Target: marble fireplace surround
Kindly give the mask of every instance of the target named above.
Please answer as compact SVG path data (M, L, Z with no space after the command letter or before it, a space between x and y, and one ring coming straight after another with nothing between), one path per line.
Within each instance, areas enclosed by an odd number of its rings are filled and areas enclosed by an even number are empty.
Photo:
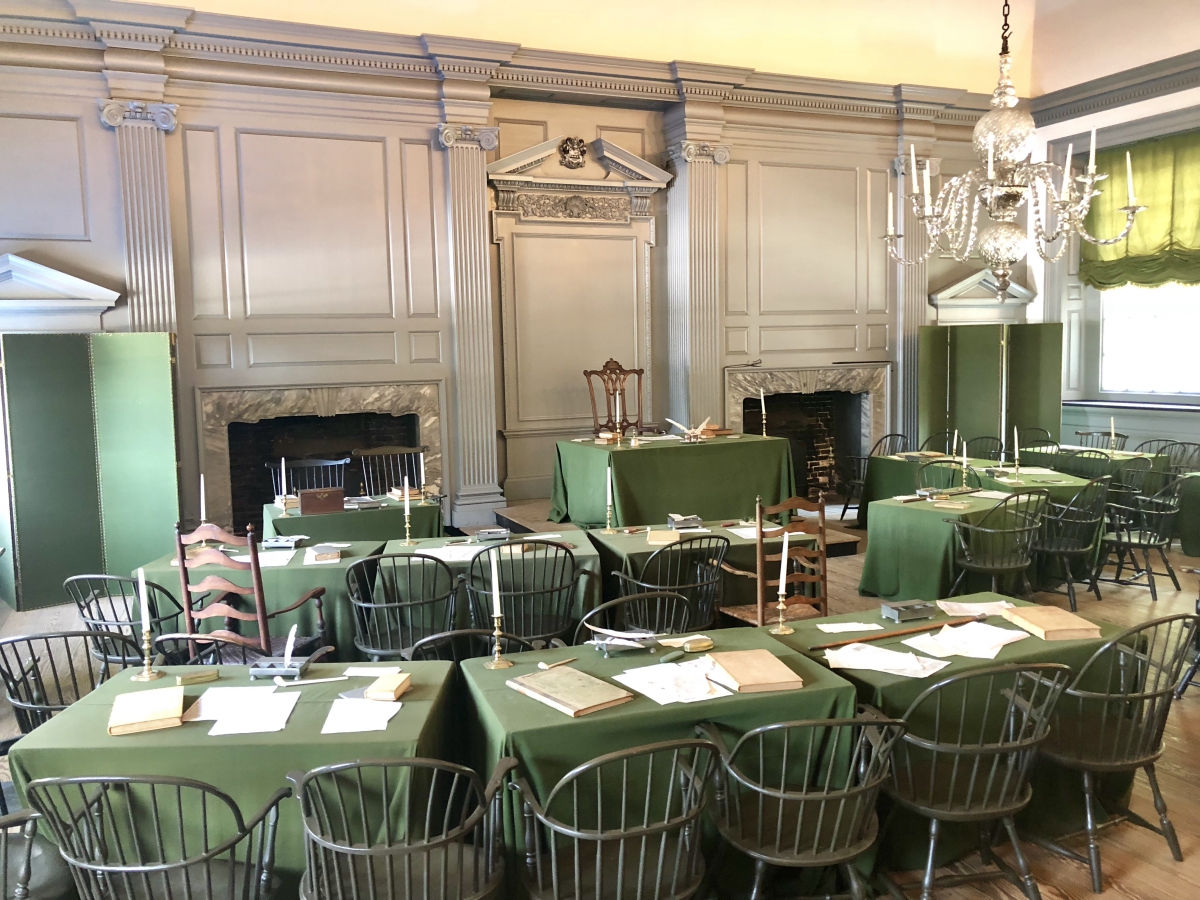
M748 397L758 400L760 387L766 395L836 391L867 394L862 410L862 453L867 455L873 444L886 434L890 363L879 363L803 368L736 367L725 369L725 397L726 425L736 433L743 432L743 401Z
M197 392L203 455L199 469L205 473L208 520L229 527L232 514L228 428L231 422L253 422L276 417L313 415L322 416L369 412L397 415L419 415L419 432L422 444L428 447L425 456L426 482L443 487L443 455L439 386L437 382L308 387L221 389L202 389Z

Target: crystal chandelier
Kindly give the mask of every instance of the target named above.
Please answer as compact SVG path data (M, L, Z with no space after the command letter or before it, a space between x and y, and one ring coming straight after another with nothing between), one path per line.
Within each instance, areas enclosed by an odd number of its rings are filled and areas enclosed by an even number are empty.
M947 180L935 198L931 194L929 161L921 169L924 195L918 187L916 149L910 145L908 197L914 215L930 239L923 256L906 260L899 251L892 191L888 194L887 250L891 258L905 266L925 263L936 251L948 252L960 261L966 261L976 249L994 274L998 300L1005 301L1013 266L1027 254L1030 235L1016 221L1020 208L1028 202L1035 250L1042 259L1052 263L1062 256L1069 241L1063 240L1053 252L1050 245L1073 232L1092 244L1117 244L1129 234L1136 215L1146 208L1136 205L1129 154L1126 154L1128 193L1125 227L1117 237L1099 240L1084 229L1084 222L1093 198L1099 195L1096 185L1108 176L1095 172L1095 129L1091 133L1089 162L1085 174L1071 174L1072 145L1068 147L1065 166L1031 161L1036 129L1032 115L1019 107L1015 88L1010 77L1008 2L1003 3L999 81L991 99L991 110L979 119L974 128L973 147L983 165ZM991 223L980 229L980 208L986 208Z

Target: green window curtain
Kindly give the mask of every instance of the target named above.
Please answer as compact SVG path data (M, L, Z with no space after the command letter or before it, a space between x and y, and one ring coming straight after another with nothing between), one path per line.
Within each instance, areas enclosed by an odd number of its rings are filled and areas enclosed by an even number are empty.
M1082 241L1079 275L1082 281L1101 290L1129 284L1152 287L1171 282L1200 284L1200 130L1097 151L1096 159L1097 171L1108 173L1108 179L1100 183L1101 194L1094 198L1085 223L1092 236L1105 240L1121 233L1127 218L1120 208L1127 204L1125 153L1130 152L1137 204L1147 207L1137 218L1127 239L1105 247Z

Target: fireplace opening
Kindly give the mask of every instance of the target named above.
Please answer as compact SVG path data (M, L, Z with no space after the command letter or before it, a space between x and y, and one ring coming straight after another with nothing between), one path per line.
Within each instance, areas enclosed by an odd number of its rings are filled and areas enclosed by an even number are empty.
M261 531L263 505L274 501L272 482L266 464L284 457L291 459L341 459L349 456L351 451L390 446L420 446L420 419L416 413L397 416L381 413L352 413L333 416L287 416L264 419L257 422L233 422L228 424L231 494L234 526L239 533L249 522ZM362 486L361 469L352 464L346 468L346 496L358 494Z
M862 444L864 394L845 391L821 391L812 393L767 394L767 435L788 438L790 443L798 492L816 501L819 492L835 493L850 476L852 469L850 457L864 455L867 451ZM761 434L761 408L757 397L747 397L743 402L743 430L748 433Z

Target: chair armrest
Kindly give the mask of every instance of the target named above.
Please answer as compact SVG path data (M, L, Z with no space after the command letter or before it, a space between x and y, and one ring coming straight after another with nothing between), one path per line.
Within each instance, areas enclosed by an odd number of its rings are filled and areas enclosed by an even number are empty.
M757 579L757 573L745 571L729 565L728 563L722 562L720 566L721 570L737 576Z
M526 778L522 775L517 775L512 777L509 783L509 789L519 794L523 802L531 808L535 815L545 818L545 811L537 799L536 795L533 791Z
M724 737L714 723L710 722L703 722L695 725L695 731L697 735L710 741L716 747L721 759L723 763L728 764L730 760L730 753Z
M316 605L320 606L320 599L324 594L327 588L319 587L308 592L304 595L296 602L290 606L271 611L267 613L267 618L273 618L277 616L294 610L302 606L311 600L317 601Z
M520 763L513 757L504 757L497 762L490 779L485 788L485 800L490 802L491 798L500 790L508 773L517 768Z

